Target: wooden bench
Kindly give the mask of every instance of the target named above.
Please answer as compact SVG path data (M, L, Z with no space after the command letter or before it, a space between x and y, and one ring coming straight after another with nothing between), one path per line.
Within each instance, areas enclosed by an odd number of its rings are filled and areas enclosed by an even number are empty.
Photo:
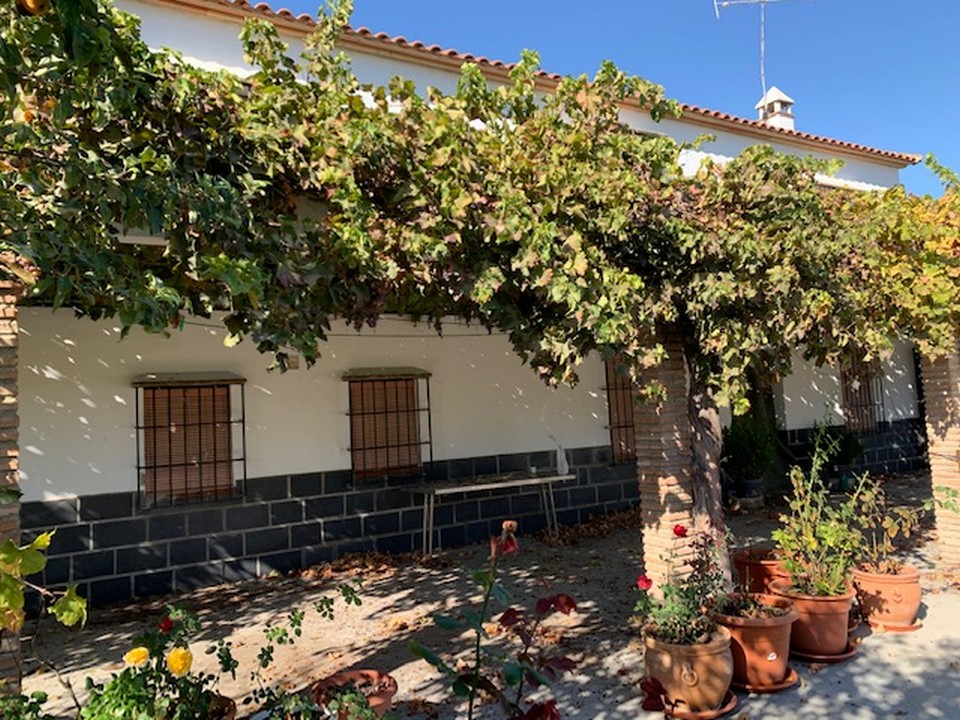
M461 494L465 495L504 488L535 487L539 489L546 517L548 530L555 534L558 530L557 513L553 489L553 484L576 478L575 474L531 475L527 472L501 475L481 476L459 480L408 486L403 488L412 494L423 496L423 517L422 540L423 553L428 556L434 554L435 507L437 497Z

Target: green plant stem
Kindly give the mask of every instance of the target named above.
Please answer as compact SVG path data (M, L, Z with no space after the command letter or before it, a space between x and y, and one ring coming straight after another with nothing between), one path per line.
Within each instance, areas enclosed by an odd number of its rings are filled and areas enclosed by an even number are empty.
M480 628L475 631L474 665L473 669L468 708L468 720L472 720L477 688L479 682L481 662L482 628L489 606L496 577L498 561L498 554L495 549L490 560L490 575L485 592L480 614Z
M524 655L528 654L530 646L541 623L542 617L538 616L529 634L530 642L524 642ZM515 705L519 707L522 698L522 694L526 673L523 673L521 677L517 690Z

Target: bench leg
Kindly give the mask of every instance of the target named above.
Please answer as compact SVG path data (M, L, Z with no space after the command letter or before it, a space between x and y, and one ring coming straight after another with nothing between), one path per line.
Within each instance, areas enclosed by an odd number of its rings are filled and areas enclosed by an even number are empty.
M424 556L428 556L432 555L432 524L433 526L431 495L430 493L424 493L423 506L422 544L422 552Z
M540 493L548 531L550 533L555 535L558 531L558 524L552 484L547 483L540 486Z
M555 535L559 534L559 527L553 485L554 484L550 483L545 486L545 496L547 503L547 509L546 507L548 527L551 533Z

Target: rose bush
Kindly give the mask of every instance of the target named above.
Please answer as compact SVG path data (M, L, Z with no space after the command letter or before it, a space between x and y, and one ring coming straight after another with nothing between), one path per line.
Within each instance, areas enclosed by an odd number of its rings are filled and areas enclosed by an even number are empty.
M468 699L467 719L472 720L476 701L481 691L499 702L509 720L559 720L560 712L554 699L535 702L524 708L524 687L550 686L563 672L575 669L576 663L568 658L534 646L543 621L554 612L568 615L576 611L576 602L569 594L557 593L541 598L536 602L533 615L512 606L512 598L498 581L501 560L519 551L516 520L503 521L501 534L490 538L490 552L486 567L471 575L479 582L483 592L480 612L472 608L465 609L456 616L434 615L434 622L443 629L458 632L466 630L474 634L472 662L461 670L415 640L410 641L410 650L438 669L447 679L456 695ZM491 634L487 624L491 606L495 602L505 607L495 626L497 632L502 631L519 641L519 649L509 654L488 646ZM488 668L497 668L497 673L486 674ZM503 687L496 683L501 678Z
M723 592L725 579L719 563L720 545L716 536L708 531L690 534L687 527L679 524L673 527L675 543L668 556L668 579L655 590L653 580L642 574L635 583L641 594L634 608L645 632L665 642L679 644L693 644L707 641L717 628L708 609ZM687 563L688 572L677 567L678 551L676 541L687 540L694 553Z
M123 655L125 668L102 685L87 679L88 701L80 710L81 720L102 720L106 718L163 718L167 720L193 720L197 718L215 719L222 716L227 706L220 702L214 686L219 675L191 673L193 655L189 647L189 638L199 630L199 619L193 614L171 607L156 628L136 640L134 647Z

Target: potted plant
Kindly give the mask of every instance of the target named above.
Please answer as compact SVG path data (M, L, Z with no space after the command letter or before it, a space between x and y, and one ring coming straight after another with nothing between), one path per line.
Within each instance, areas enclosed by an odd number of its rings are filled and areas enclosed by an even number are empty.
M847 492L853 488L856 478L853 466L863 457L863 445L857 433L846 426L829 426L823 425L816 428L815 437L820 434L828 449L828 456L827 461L830 465L834 479L836 489Z
M715 537L709 533L697 533L688 539L693 553L688 561L689 573L683 575L676 567L677 543L689 536L686 527L678 525L674 527L674 546L669 554L667 580L657 589L645 574L636 580L640 595L635 607L641 625L645 649L644 653L646 709L666 708L669 713L695 717L715 717L735 706L736 698L728 693L733 673L733 657L730 647L731 633L716 621L709 608L723 592L724 578L718 562L718 547Z
M798 680L798 676L787 665L790 648L791 628L798 615L790 599L765 594L738 592L718 597L714 609L714 619L729 630L734 664L732 685L750 692L772 692L787 688Z
M125 668L103 685L87 680L88 700L80 710L80 720L99 720L112 717L134 717L159 718L166 720L193 720L200 717L209 720L235 720L236 706L233 700L219 695L213 688L216 681L216 675L191 673L193 658L188 639L200 629L199 621L195 615L176 608L171 608L154 630L143 635L123 657Z
M793 627L791 645L793 652L801 657L826 661L843 659L854 652L848 645L848 618L855 593L849 582L849 574L860 552L860 533L850 530L856 527L865 479L861 477L852 493L839 502L832 502L823 481L822 470L830 455L833 442L822 433L817 433L810 471L805 474L798 466L791 469L790 478L793 493L789 503L789 511L779 517L782 525L772 534L790 579L772 582L773 593L792 599L799 616Z
M266 642L259 649L256 665L249 676L253 690L241 701L245 705L257 706L257 712L251 716L257 720L312 720L316 718L335 718L339 720L376 720L396 717L390 712L393 697L399 689L396 680L390 675L374 670L356 670L340 672L318 681L305 688L290 690L281 683L269 683L264 673L274 661L276 646L292 646L302 634L305 611L295 608L288 612L285 623L268 626L263 630ZM222 667L234 675L239 664L233 659L231 643L221 639L207 652L216 653ZM337 592L347 605L360 605L359 580L339 585ZM321 617L331 621L334 617L335 596L325 595L313 603L314 608Z
M751 417L740 417L734 419L729 427L724 428L721 463L724 471L734 486L734 494L739 499L763 498L764 475L772 468L776 458L776 450L775 439L771 430L766 423Z
M920 574L918 569L905 564L895 556L897 538L908 539L919 524L921 509L905 507L888 508L885 494L879 482L871 481L861 493L861 511L858 517L858 527L863 539L860 562L851 572L862 616L874 627L898 631L910 631L920 627L916 620L921 604Z
M738 581L738 586L745 592L749 593L770 594L773 581L788 579L789 574L784 567L783 562L775 548L762 546L755 546L740 549L733 553L733 562Z
M329 717L339 720L378 720L392 708L392 699L398 689L396 680L390 675L373 670L354 670L339 672L315 683L310 692L316 703L328 713Z

